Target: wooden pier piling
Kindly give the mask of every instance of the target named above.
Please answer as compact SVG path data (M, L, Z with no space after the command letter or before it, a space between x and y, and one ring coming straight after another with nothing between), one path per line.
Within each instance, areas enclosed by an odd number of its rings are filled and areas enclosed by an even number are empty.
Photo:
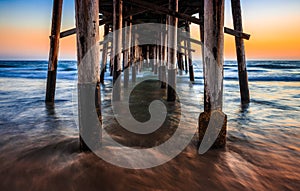
M55 95L56 84L57 68L57 67L59 48L60 30L61 26L62 8L63 0L54 0L53 4L52 19L52 24L50 40L50 49L49 53L48 70L47 78L46 97L45 102L50 103L54 103Z
M203 45L204 43L204 1L206 0L200 0L200 5L199 16L200 24L199 22L200 32L200 39ZM203 51L202 52L202 57L203 55ZM202 49L203 50L203 46Z
M162 50L160 45L157 45L157 60L158 68L159 80L161 80L161 76L162 76L161 72L162 60L162 53L161 49ZM159 40L158 39L158 44L160 44L161 40L161 34L158 34Z
M129 78L130 60L130 56L131 44L130 46L131 40L132 22L128 21L127 21L125 33L125 39L124 55L124 61L123 59L124 65L124 88L127 88L129 83Z
M80 0L75 0L76 16L77 49L78 75L78 107L80 139L80 149L83 151L87 151L96 148L100 144L101 136L101 129L98 122L102 123L101 116L100 81L100 71L99 56L100 52L98 48L99 38L99 8L98 1L94 0L89 2ZM94 101L89 100L91 97L95 97ZM83 137L88 137L88 139L84 139ZM89 59L86 58L87 55Z
M104 84L104 78L106 70L107 58L108 46L108 42L104 42L103 44L102 59L101 67L100 82L102 84ZM106 39L107 41L108 39L109 29L109 25L105 25L104 28L104 35Z
M153 57L154 71L153 70L154 74L158 74L158 64L157 53L157 49L158 49L157 45L154 45L153 50Z
M150 63L149 58L150 60L149 56L150 52L149 47L149 45L147 45L146 52L146 66L149 67L150 67Z
M151 71L154 72L154 52L153 54L154 47L152 44L150 47L150 63Z
M178 61L179 74L182 75L182 71L184 70L184 64L183 57L183 53L179 52L178 54L178 58L177 61L178 59L177 63Z
M113 99L114 101L118 101L122 98L120 98L121 94L121 80L117 80L121 74L122 70L121 56L122 52L122 28L123 16L122 12L123 8L123 0L113 0L113 26L114 30L113 37L114 60L113 69L113 82L115 89L114 87Z
M235 37L236 51L238 66L239 81L240 89L241 103L244 104L248 104L250 101L250 96L248 84L248 78L246 66L245 50L244 46L244 42L243 38ZM231 0L232 12L234 28L234 30L241 32L243 32L241 9L240 0Z
M138 72L141 73L143 68L144 59L143 55L142 46L139 46L139 59Z
M47 82L46 97L45 102L54 103L57 69L57 63L59 47L59 39L64 38L73 34L77 33L78 83L78 89L80 144L81 150L89 150L88 145L82 137L88 131L93 132L90 138L99 144L101 137L101 129L98 124L101 124L100 91L100 82L103 83L108 53L110 62L110 74L113 78L114 89L113 100L118 101L121 97L121 72L124 71L124 87L129 87L129 68L132 68L132 82L136 83L137 73L150 66L154 74L159 73L158 79L162 81L160 88L167 88L167 101L176 102L176 83L178 68L181 75L183 70L189 73L190 81L194 82L195 78L194 74L192 52L196 52L191 48L191 42L202 45L204 85L204 112L199 115L199 138L202 140L210 122L211 117L216 115L224 120L216 141L214 142L213 147L224 147L226 140L226 115L222 112L223 80L223 63L224 33L235 36L236 50L238 65L241 103L246 104L250 102L245 54L244 39L249 40L250 35L243 32L240 0L231 0L234 29L224 27L224 0L200 0L196 2L189 0L184 1L174 0L151 1L129 0L124 1L124 14L123 10L123 0L104 1L99 7L99 0L84 1L80 0L75 0L76 16L76 27L60 33L63 0L54 0L53 9ZM150 32L154 42L143 44L142 37L137 30L137 24L151 23L166 24L165 28L162 24L161 30ZM99 64L99 49L92 48L99 45L99 26L104 25L105 36L113 36L103 42L102 62ZM190 38L190 23L199 24L201 41ZM176 36L178 28L185 30L187 35ZM123 38L122 29L123 21L127 28ZM95 102L85 99L95 95ZM123 68L120 60L123 52ZM84 60L86 56L90 57L89 61ZM192 16L199 13L199 18ZM95 112L89 108L95 108ZM167 86L165 81L169 82Z
M167 100L170 101L175 101L176 99L176 78L177 70L176 66L177 38L177 34L178 20L179 19L174 16L169 16L169 25L173 27L169 27L168 32L168 81L167 96ZM178 12L178 0L169 0L169 8L170 10Z
M158 70L158 78L161 82L162 77L161 68L163 64L162 61L162 55L163 57L162 52L162 46L160 45L158 47L158 63L159 61ZM159 41L158 39L159 44L161 44L162 40L162 37L161 30L158 35L159 39Z
M182 49L181 42L182 40L181 35L178 35L177 38L178 43L177 50L177 66L179 75L182 75L183 67L183 58Z
M161 53L161 65L159 71L160 69L160 76L161 84L161 88L164 89L166 88L166 64L167 46L167 41L166 30L166 26L164 24L165 21L162 18L161 23L162 23L161 30L161 50L160 55Z
M132 32L132 39L133 37L132 41L133 45L132 46L132 56L131 60L132 60L131 66L132 74L132 83L135 83L136 82L136 78L137 74L136 70L137 56L136 57L137 53L138 45L137 46L138 42L138 34L136 32L133 34ZM134 31L136 31L136 27L135 25L135 29Z
M190 38L191 38L190 35L190 26L189 22L187 22L185 23L185 27L187 34L187 43L188 59L189 71L190 81L193 82L194 82L194 73L192 59L191 45Z
M220 132L212 147L217 148L225 146L226 140L226 126L227 120L226 115L222 112L223 96L223 80L224 46L224 34L223 30L224 26L224 0L204 0L204 47L203 45L204 58L204 112L200 114L199 121L199 138L201 142L205 134L210 121L213 111L219 119L224 119L222 127L213 127L216 128L221 128ZM218 129L210 129L210 131L219 132Z
M113 38L114 38L113 35L113 31L114 31L113 27L110 27L111 31L111 38L110 43L111 47L110 56L110 61L109 66L110 76L113 76L114 60L114 53Z
M185 52L184 57L185 71L186 75L188 72L188 62L187 58L188 60L187 55L187 50L186 49L184 50ZM186 42L187 42L185 39L184 43L185 43L185 48L186 46L187 43Z

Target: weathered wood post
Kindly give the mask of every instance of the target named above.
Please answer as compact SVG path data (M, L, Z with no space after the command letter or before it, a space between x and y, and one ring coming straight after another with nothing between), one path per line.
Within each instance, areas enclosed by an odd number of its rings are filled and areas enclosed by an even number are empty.
M52 24L50 40L50 49L49 53L48 70L47 78L46 97L45 102L50 103L54 103L56 84L57 68L58 56L59 48L60 30L61 26L62 8L63 0L54 0L53 4L52 19Z
M143 57L143 53L142 49L143 49L141 45L139 48L139 61L138 72L140 73L142 71L143 67L144 58Z
M204 0L200 0L200 9L199 13L200 25L199 24L200 28L200 39L203 44L204 42ZM203 53L203 52L202 50L202 55ZM202 49L203 50L203 46Z
M223 147L226 142L226 129L227 119L226 115L222 112L223 92L223 65L224 59L223 55L224 43L224 35L223 31L224 25L224 0L205 0L204 3L204 51L204 89L205 93L204 98L204 112L200 114L199 121L199 134L200 142L203 138L205 133L210 136L213 132L221 132L217 135L216 140L212 137L210 137L206 140L216 141L211 144L213 148ZM222 119L222 127L211 125L214 129L209 129L210 133L206 131L213 115L213 120L218 119ZM217 124L217 121L211 121L212 124Z
M133 37L132 41L133 45L132 43L132 60L131 58L132 62L131 64L132 74L132 82L135 83L136 81L136 70L137 56L136 56L138 49L137 51L138 47L138 39L137 28L135 25L134 29L134 33L132 35L132 39Z
M187 39L184 40L184 44L185 50L184 49L185 54L184 52L185 57L184 61L185 59L185 72L187 75L188 71L188 62L187 58L188 60L187 55Z
M110 76L113 76L114 60L114 53L113 40L114 36L113 34L114 30L113 28L115 27L111 26L110 29L111 27L111 33L110 48L111 46L110 50L111 48L110 55L110 64L109 62L110 70Z
M183 59L183 53L179 52L178 55L178 62L179 70L180 68L179 74L182 75L182 72L184 68Z
M164 23L166 24L163 27L162 32L163 30L163 44L162 42L163 46L163 65L161 70L163 71L161 71L162 77L161 75L162 79L161 88L164 89L166 89L166 83L167 79L166 72L167 74L168 57L168 38L167 34L168 28L168 17L167 15Z
M190 81L193 82L194 82L194 73L193 66L192 55L190 37L190 26L189 22L187 22L185 23L185 27L187 34L187 45L188 57L189 71Z
M157 45L154 45L153 50L153 57L154 71L153 70L154 74L157 74L158 72L158 66L157 53L157 49L158 49Z
M76 16L77 49L78 73L78 113L79 119L80 141L80 150L85 151L92 149L100 144L101 136L101 129L99 125L101 122L101 114L100 83L100 60L99 42L99 9L98 0L87 1L79 0L75 0ZM93 100L90 98L96 98Z
M203 71L205 70L204 59L204 0L200 0L200 8L199 12L200 26L199 24L200 30L200 39L202 43L201 51L202 53L202 59ZM205 97L205 92L204 95Z
M104 41L105 41L107 42L103 42L103 44L102 59L101 66L100 83L103 84L104 84L104 78L106 70L107 59L108 49L108 41L109 27L108 25L104 25Z
M113 100L116 101L120 100L121 84L121 80L117 80L121 74L122 70L121 56L122 52L122 27L123 17L122 13L123 5L123 0L113 0L113 50L114 56L113 75L113 81L114 87Z
M150 61L151 72L154 72L154 62L153 47L155 46L152 45L151 44L149 53Z
M149 58L150 60L149 56L150 50L149 49L149 45L147 45L147 49L146 52L147 50L146 55L146 66L149 67L150 67L150 63Z
M236 50L238 66L239 80L240 89L241 103L244 104L248 104L250 101L249 89L248 84L248 78L246 66L245 50L244 46L244 42L243 38L235 37ZM231 0L232 12L234 28L237 31L243 32L241 9L240 0Z
M132 23L129 21L127 21L127 26L125 30L126 32L125 40L124 55L124 61L123 59L124 65L124 88L126 88L128 87L129 79L129 75L130 63L129 58L130 60L130 56L131 44L130 46L131 41L131 37Z
M177 63L178 67L177 65L179 71L179 75L182 75L182 69L183 71L182 66L183 62L182 57L181 50L182 52L181 43L181 37L179 34L177 37L178 42L177 53Z
M161 40L160 53L161 57L160 58L161 63L159 71L160 71L161 88L164 89L166 88L166 67L165 63L166 52L165 54L166 46L166 25L164 25L164 20L162 17L161 21L162 25L161 24L160 39Z
M175 101L176 99L176 75L177 71L176 66L177 38L177 36L178 18L177 18L173 16L169 16L169 25L173 27L168 28L168 77L167 101ZM169 9L173 11L178 11L178 0L169 0Z
M161 57L160 51L160 47L159 42L160 40L157 40L157 46L156 44L157 49L156 47L156 53L157 67L157 72L159 75L159 80L160 78L160 74L159 69L161 65L160 59ZM160 38L158 34L158 39Z
M157 61L158 67L158 79L161 80L162 78L162 73L161 71L162 67L161 69L162 65L162 46L160 45L161 43L161 31L159 31L158 34L157 53L157 57L158 63Z

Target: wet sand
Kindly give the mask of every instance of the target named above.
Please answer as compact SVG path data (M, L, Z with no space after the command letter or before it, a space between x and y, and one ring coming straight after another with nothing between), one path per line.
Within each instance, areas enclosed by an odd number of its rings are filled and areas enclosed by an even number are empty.
M126 169L109 164L92 153L79 153L78 129L75 120L77 116L73 112L74 108L73 87L77 84L68 79L59 79L57 86L57 97L54 107L45 105L44 100L45 81L40 79L8 78L0 77L0 102L1 106L0 127L0 190L139 190L279 190L298 190L300 186L300 170L299 161L300 157L299 100L300 90L297 82L258 81L250 82L252 101L248 108L240 108L239 103L238 81L225 80L224 103L224 110L228 117L228 131L226 148L207 152L203 156L197 153L198 138L196 134L188 147L172 160L162 165L148 169L140 170ZM131 112L139 121L146 121L149 117L149 113L144 111L155 96L166 104L169 114L163 126L158 131L148 135L138 135L128 132L119 126L112 116L110 103L111 93L111 81L107 80L102 88L103 114L104 128L115 140L124 145L142 149L158 145L171 137L176 128L179 121L180 109L177 102L173 104L165 102L165 94L159 90L155 90L157 82L144 84L150 92L144 92L137 87L131 96L132 102ZM202 105L203 85L201 80L197 81L194 85L188 84L188 76L183 76L178 78L178 87L183 93L184 97L194 103L187 107L194 113L199 114L203 109ZM192 129L197 128L197 124L191 123L185 127ZM139 98L140 93L146 94ZM282 71L272 69L271 71ZM136 98L140 103L135 102Z

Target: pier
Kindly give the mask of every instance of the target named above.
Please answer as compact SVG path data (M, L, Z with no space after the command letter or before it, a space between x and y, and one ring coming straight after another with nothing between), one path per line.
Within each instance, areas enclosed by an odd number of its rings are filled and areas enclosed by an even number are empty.
M100 89L105 77L105 72L109 72L113 79L115 88L112 101L119 101L121 97L121 88L127 88L130 80L134 84L137 80L137 73L144 67L150 68L161 82L159 88L164 91L168 102L176 102L176 77L184 72L189 74L190 83L194 83L195 77L193 66L193 49L191 44L195 43L201 46L204 83L204 110L199 117L199 144L204 139L211 118L223 118L219 134L211 148L225 147L226 142L226 131L227 117L223 110L223 86L224 70L223 66L224 60L224 34L230 35L235 39L241 100L241 104L246 104L250 102L244 40L250 40L250 35L243 32L242 16L240 0L231 0L233 23L235 28L231 29L224 26L224 0L187 0L183 1L175 0L93 0L87 1L75 0L76 27L65 31L61 31L61 24L63 0L53 0L52 26L50 40L50 45L46 97L45 101L49 104L55 103L55 92L59 46L59 42L71 35L76 35L77 43L79 128L80 134L91 133L94 141L101 143L101 131L98 127L98 122L102 124ZM146 28L155 40L154 44L138 45L140 35L134 31L137 24L149 23L160 24L162 30L154 31L150 28ZM190 33L192 23L198 25L200 29L200 41L193 38ZM90 127L92 112L89 108L95 108L98 121L92 122L94 127ZM91 150L80 136L80 149L84 151ZM99 30L102 26L105 35L104 40L100 42ZM95 101L86 101L87 96L95 97ZM88 62L84 59L88 53L91 58ZM101 52L93 48L102 45ZM179 35L178 30L184 31L186 35ZM123 82L118 80L121 75ZM102 60L99 59L102 53ZM129 69L132 76L130 77Z

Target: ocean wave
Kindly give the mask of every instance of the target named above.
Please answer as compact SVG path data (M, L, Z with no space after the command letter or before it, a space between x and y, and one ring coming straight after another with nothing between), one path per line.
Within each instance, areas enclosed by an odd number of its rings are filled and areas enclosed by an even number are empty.
M249 81L290 81L295 82L300 81L300 61L249 61L247 62ZM0 61L0 77L15 78L20 78L45 79L47 76L48 61ZM75 61L59 61L58 66L58 70L57 74L59 79L64 79L73 80L77 72L77 65ZM238 67L236 61L225 61L224 66L224 79L230 81L234 80L238 80ZM195 80L203 80L203 66L200 61L194 61Z

